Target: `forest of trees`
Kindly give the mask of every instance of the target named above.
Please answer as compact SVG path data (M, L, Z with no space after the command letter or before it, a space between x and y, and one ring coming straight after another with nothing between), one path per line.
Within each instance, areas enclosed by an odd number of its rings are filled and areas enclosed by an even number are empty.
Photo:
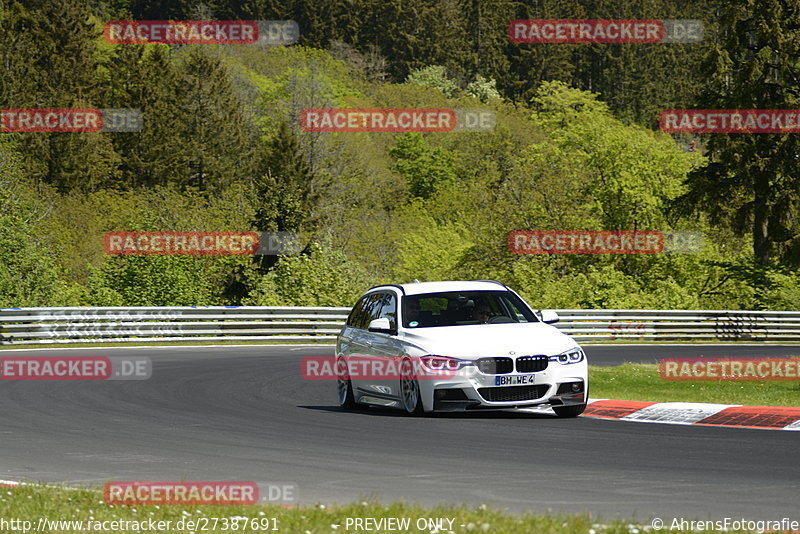
M0 0L0 100L3 108L131 108L143 110L144 129L138 133L0 133L0 307L84 305L351 305L358 294L375 283L446 279L497 279L519 289L533 306L563 308L797 309L800 304L800 143L796 134L666 134L657 130L660 110L674 108L743 109L800 109L800 0L700 0L690 4L677 0L254 0ZM200 231L298 231L304 251L292 256L107 256L103 250L103 234L123 230ZM330 133L301 131L298 120L301 109L327 107L381 107L488 108L497 114L497 126L492 132L406 133ZM540 229L696 231L706 236L704 249L692 255L514 255L506 248L509 231ZM300 42L291 46L225 45L110 44L102 39L104 21L121 20L296 20L300 29ZM511 19L698 19L704 22L705 40L691 44L517 44L506 33Z

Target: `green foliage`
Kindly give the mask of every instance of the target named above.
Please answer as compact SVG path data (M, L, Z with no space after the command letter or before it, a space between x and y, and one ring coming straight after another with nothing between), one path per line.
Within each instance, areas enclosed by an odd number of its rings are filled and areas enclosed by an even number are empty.
M170 59L169 47L165 45L118 45L105 65L109 72L106 98L110 107L142 109L144 128L138 134L124 133L112 134L113 143L121 157L120 168L122 175L120 183L132 187L147 186L151 187L175 184L186 184L190 181L189 170L185 162L189 159L187 125L176 111L176 105L186 97L181 94L184 89L179 82L180 74L175 62ZM126 76L112 75L122 71Z
M763 292L758 293L761 306L765 309L770 310L784 310L795 311L800 309L800 275L797 273L786 274L788 273L773 272L768 274L768 282Z
M14 155L7 143L0 143L0 307L48 306L56 297L59 285L57 267L51 250L47 247L34 222L38 215L37 208L32 191L20 182L19 158Z
M688 181L688 193L679 200L678 206L684 212L707 210L715 222L728 225L752 237L753 253L763 265L778 261L796 268L800 267L800 229L795 215L800 207L800 177L797 172L797 158L800 151L800 139L792 133L778 134L738 133L734 135L710 135L706 145L710 158L709 165L693 173ZM718 17L724 30L704 59L703 69L707 74L697 107L708 109L797 109L800 105L796 81L800 40L797 30L800 19L800 2L772 0L756 3L749 0L735 0L724 4Z
M501 96L496 87L496 80L492 79L487 80L479 74L474 81L467 85L466 92L479 99L484 103L494 98L499 99Z
M228 49L220 52L227 54L226 65L234 72L241 82L252 86L255 91L248 91L248 98L253 100L258 113L265 115L254 119L263 126L262 133L268 138L277 132L278 123L282 120L295 120L300 111L305 108L335 107L345 105L348 99L361 97L362 82L353 78L345 62L335 58L327 51L299 46L286 47L273 47L267 50L247 47Z
M90 306L182 306L214 304L212 282L207 276L204 258L181 256L149 255L147 256L119 256L109 259L96 268L92 268L89 278L87 299Z
M291 127L286 122L281 122L276 136L271 143L266 164L268 171L257 184L256 201L259 205L256 214L255 227L260 230L298 231L308 214L310 185L313 179L307 160Z
M391 149L390 155L396 159L395 169L408 180L409 185L412 195L423 198L428 198L436 192L454 185L456 181L456 172L454 158L450 152L440 147L431 147L422 135L417 133L407 133L398 137L395 147Z
M351 306L364 289L364 284L367 277L358 264L347 258L345 254L331 246L312 243L305 253L292 256L282 256L271 271L256 281L254 292L243 302L247 305L278 306Z
M457 85L454 81L447 77L446 67L438 65L432 65L430 66L412 71L406 79L406 83L413 84L435 88L441 91L446 97L452 97L458 89Z
M648 280L626 274L611 264L591 265L584 272L576 271L560 277L554 273L541 269L539 262L519 262L514 268L514 278L518 281L515 285L532 305L538 308L591 309L695 309L701 308L700 301L690 288L684 286L670 277Z
M459 278L460 268L464 261L466 252L472 246L467 237L467 233L462 225L458 223L437 223L432 217L422 216L419 221L420 225L420 230L402 236L397 244L398 250L394 278L407 283L417 278L421 281L431 281L453 279Z
M598 217L603 229L615 230L652 229L664 224L664 214L667 204L683 192L682 183L688 173L702 165L704 159L697 153L683 151L669 136L657 135L638 126L627 126L612 116L607 106L590 93L570 88L559 82L543 83L533 101L536 110L532 121L548 133L560 151L561 156L580 163L594 205L592 209Z
M717 136L710 144L710 166L700 152L687 152L668 136L651 131L660 108L691 106L705 72L697 65L707 50L714 69L704 96L710 107L799 107L791 84L797 40L790 30L798 11L785 12L777 0L761 12L743 0L715 14L705 0L687 7L670 0L630 3L541 0L531 7L508 0L319 2L173 3L114 1L102 5L81 0L5 2L0 13L0 96L8 106L139 107L146 124L141 133L15 134L0 138L0 302L7 304L219 304L350 305L364 288L379 282L457 278L496 278L522 290L534 305L543 307L718 308L797 308L800 283L796 272L797 242L796 140L791 136ZM303 29L300 45L281 47L110 45L99 40L100 21L111 18L192 19L202 12L222 19L297 20ZM107 257L102 250L103 234L113 230L250 230L298 230L312 244L303 254L289 257ZM697 45L529 45L509 43L506 32L509 19L544 18L703 18L707 23L707 41ZM708 245L700 254L651 257L513 255L506 249L507 232L521 229L692 230L706 233ZM484 133L380 134L303 132L296 122L301 109L317 107L474 107L477 101L497 113L497 129ZM757 275L731 266L750 265L753 245L779 261ZM733 232L750 228L760 202L769 244ZM734 33L715 35L718 25ZM747 48L753 34L758 50Z
M37 0L29 2L13 2L0 28L0 62L5 68L0 78L0 98L5 108L84 108L103 107L98 100L100 83L97 47L100 31L89 18L90 9L86 0L66 0L62 2ZM18 152L23 158L21 162L27 174L41 184L50 184L63 191L75 188L95 188L104 186L118 177L119 156L115 153L110 139L102 134L88 133L81 134L36 132L19 134Z
M235 181L245 179L254 162L251 154L255 141L245 119L243 107L233 89L233 79L221 60L203 51L203 47L191 47L179 64L178 82L184 89L173 113L181 119L183 146L182 163L188 172L184 174L185 183L202 189L222 190Z
M722 269L725 274L733 282L750 289L749 293L739 298L746 303L745 309L786 310L795 310L800 309L800 273L774 262L764 265L750 258L737 261L712 261L711 264Z
M0 307L49 306L55 298L58 285L58 272L51 253L42 244L41 236L37 234L35 227L24 217L31 212L24 208L14 209L15 213L11 213L10 200L6 192L0 191Z

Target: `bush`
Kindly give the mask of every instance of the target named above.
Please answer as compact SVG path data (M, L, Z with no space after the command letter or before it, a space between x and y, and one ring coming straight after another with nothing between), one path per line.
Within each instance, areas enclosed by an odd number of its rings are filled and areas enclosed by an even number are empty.
M91 306L193 306L219 304L213 297L213 287L204 264L205 258L186 256L149 255L147 256L117 256L109 259L98 267L91 269L87 299Z
M58 287L58 271L50 251L44 248L34 226L19 212L0 215L0 307L50 306ZM0 211L6 211L8 198L0 198Z
M407 234L397 243L398 251L398 258L395 273L397 280L404 282L409 282L415 279L422 281L428 281L447 280L461 277L461 267L465 260L465 254L472 246L466 237L466 231L460 223L438 223L428 216L419 231Z
M299 255L280 257L274 268L253 283L255 288L248 298L243 301L244 305L273 306L351 306L365 289L366 275L358 264L348 259L345 254L331 246L326 246L315 243L308 247L307 252Z
M49 306L59 288L58 271L55 261L56 254L46 246L42 238L42 233L36 222L42 208L34 192L22 182L18 158L14 156L6 144L0 146L0 307L16 307Z
M391 149L390 155L396 159L395 169L407 179L412 195L422 198L428 198L435 193L452 186L456 183L456 168L452 153L442 147L431 147L420 133L408 133L398 137L395 147Z
M433 65L424 68L413 70L406 79L406 83L432 87L438 89L449 98L453 96L458 87L454 81L447 77L445 66Z
M502 97L496 87L496 80L492 79L487 80L480 75L478 75L475 81L471 82L466 88L466 92L480 100L480 101L485 103L491 99L499 99Z

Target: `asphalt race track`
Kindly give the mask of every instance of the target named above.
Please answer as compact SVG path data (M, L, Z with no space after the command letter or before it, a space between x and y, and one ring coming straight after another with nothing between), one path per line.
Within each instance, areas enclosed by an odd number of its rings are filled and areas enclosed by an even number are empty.
M800 433L794 432L633 423L586 418L560 420L546 415L516 413L470 414L415 418L375 409L344 413L337 408L334 382L302 380L298 369L301 356L332 355L332 347L189 347L15 351L16 355L67 355L150 356L154 362L152 379L140 381L0 381L0 479L99 484L111 480L244 480L297 483L301 504L349 502L370 497L386 500L402 499L423 504L448 503L486 504L518 511L590 511L607 517L693 517L697 518L800 519ZM799 346L588 346L590 364L616 365L625 361L654 361L667 356L772 356L800 354Z

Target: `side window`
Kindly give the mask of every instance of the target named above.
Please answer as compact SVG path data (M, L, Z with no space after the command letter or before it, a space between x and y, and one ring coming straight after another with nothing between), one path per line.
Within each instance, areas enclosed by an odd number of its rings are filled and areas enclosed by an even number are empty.
M380 316L380 314L383 302L384 293L376 293L369 296L368 302L365 308L365 322L361 328L367 328L370 322Z
M373 295L366 295L360 299L353 308L347 322L347 325L356 328L366 328L368 324L368 316L370 304Z
M389 318L392 328L396 328L397 322L397 308L396 297L390 293L374 293L362 297L356 304L351 311L346 324L354 328L367 329L370 322L374 319L384 317Z
M379 318L388 318L392 329L397 327L397 300L394 294L388 293L383 294L381 299L382 305L379 316Z

